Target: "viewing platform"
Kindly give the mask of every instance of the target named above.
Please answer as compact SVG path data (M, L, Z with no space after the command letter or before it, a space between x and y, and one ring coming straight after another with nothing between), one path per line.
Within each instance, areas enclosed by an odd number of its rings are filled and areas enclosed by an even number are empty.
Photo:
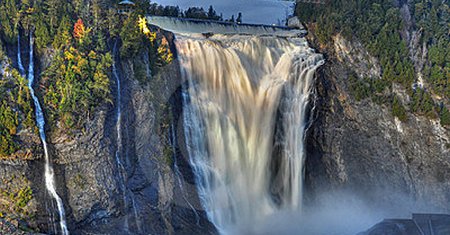
M357 235L381 235L388 234L411 235L446 235L450 234L450 215L442 214L413 214L411 219L386 219L384 220L367 231Z

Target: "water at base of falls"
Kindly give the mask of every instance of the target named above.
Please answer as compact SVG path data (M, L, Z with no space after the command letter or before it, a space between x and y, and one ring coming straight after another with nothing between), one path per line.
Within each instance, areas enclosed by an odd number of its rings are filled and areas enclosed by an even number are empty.
M303 146L306 114L309 98L312 92L313 76L317 67L323 64L323 58L308 47L306 40L302 38L294 38L216 35L208 39L197 39L184 36L177 37L177 46L183 78L188 81L184 93L184 115L185 137L189 159L195 174L200 199L210 221L224 234L240 231L251 234L251 226L269 216L280 211L301 211L302 201L304 152Z
M56 201L59 214L61 234L65 235L69 234L66 223L64 206L62 200L57 193L56 189L54 171L50 161L47 144L45 132L45 121L43 112L38 99L35 93L33 88L34 78L33 49L34 44L32 35L30 32L30 54L29 52L30 59L28 71L28 86L30 90L31 95L33 99L35 107L36 123L39 130L39 134L43 145L44 150L45 162L45 170L44 174L46 187L51 197ZM25 75L25 71L21 61L20 50L20 38L19 36L18 49L19 47L18 56L19 70L22 75Z

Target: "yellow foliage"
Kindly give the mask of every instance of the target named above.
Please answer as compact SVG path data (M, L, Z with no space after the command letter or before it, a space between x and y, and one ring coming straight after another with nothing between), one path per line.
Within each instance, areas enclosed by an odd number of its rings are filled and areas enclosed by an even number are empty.
M167 41L164 39L163 39L161 44L159 45L158 50L158 54L161 59L167 64L173 61L173 55L169 48Z
M93 59L97 59L97 54L93 51L91 50L88 55L89 58Z
M152 43L156 40L156 33L151 31L148 27L147 21L145 17L143 17L139 16L138 24L141 31L149 38Z
M66 61L67 60L73 60L74 59L74 55L70 52L69 51L65 51L64 53Z

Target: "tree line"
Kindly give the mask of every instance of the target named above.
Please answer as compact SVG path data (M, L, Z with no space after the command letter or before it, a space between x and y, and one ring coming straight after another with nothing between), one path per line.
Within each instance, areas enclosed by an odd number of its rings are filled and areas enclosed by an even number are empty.
M375 78L364 78L360 80L350 79L352 89L358 98L371 98L380 103L391 106L394 115L399 116L404 120L406 115L398 115L403 113L402 109L432 118L439 118L444 126L450 125L450 116L448 111L450 92L450 9L448 1L432 0L415 0L407 3L409 12L405 11L404 5L398 5L403 1L381 0L337 0L322 4L298 3L296 9L296 14L303 22L307 22L314 26L314 31L319 43L326 46L330 46L333 35L340 34L347 39L360 41L369 52L379 60L382 70L382 77L380 82ZM414 85L417 81L419 75L414 66L411 57L405 31L421 31L420 45L425 45L428 50L424 67L421 72L426 85L422 87ZM407 92L411 100L407 103L399 103L392 91L392 83L400 84ZM377 92L384 89L389 90L388 94Z

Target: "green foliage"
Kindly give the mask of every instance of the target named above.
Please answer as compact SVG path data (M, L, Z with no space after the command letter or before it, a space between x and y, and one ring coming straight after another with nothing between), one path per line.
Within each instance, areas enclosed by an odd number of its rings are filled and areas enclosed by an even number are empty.
M23 188L22 188L16 193L12 195L14 197L15 205L18 208L24 208L33 197L33 193L30 187L28 186Z
M433 118L437 117L435 106L432 95L436 95L447 101L450 96L450 39L448 30L450 23L450 10L449 3L437 0L415 0L407 4L411 7L412 20L406 22L407 17L401 17L405 13L400 11L400 7L391 0L340 0L338 1L330 1L326 4L322 5L307 3L297 3L296 14L304 22L309 23L319 43L323 46L332 46L332 36L339 33L349 40L356 39L362 43L372 56L377 57L381 65L383 83L394 83L401 84L411 96L412 101L409 105L412 111ZM422 32L421 42L429 48L428 57L423 74L424 79L427 83L427 90L422 89L415 91L412 87L416 79L414 65L410 58L406 40L402 36L407 28ZM357 100L366 99L373 91L372 87L379 93L378 85L371 83L368 79L358 80L350 79L349 87ZM380 99L380 96L371 96L373 100L381 103L390 102L389 99Z
M388 99L384 91L389 88L392 83L384 79L368 78L359 79L356 74L350 73L348 80L349 88L350 92L354 98L358 101L363 100L367 98L371 98L375 102L379 104L385 103Z
M44 101L46 106L49 111L49 116L52 121L61 120L66 128L73 128L78 127L84 123L84 119L97 105L106 101L111 102L110 91L110 84L108 76L112 61L111 53L102 54L98 54L91 50L88 52L78 50L72 46L66 48L56 55L51 66L42 74L45 81L45 86L49 88L44 92Z
M0 217L8 219L17 219L26 221L26 220L30 219L33 215L32 209L28 206L33 198L33 192L30 186L29 187L30 183L25 176L17 176L13 175L12 177L7 179L3 178L1 183L0 192Z
M18 146L15 141L19 128L29 128L34 127L33 116L33 112L30 104L32 102L27 85L26 80L20 76L17 70L6 67L5 69L10 72L10 74L0 79L0 158L4 158L13 154L18 150Z
M440 119L441 125L445 126L449 126L450 124L450 112L447 107L443 106L442 107L440 111Z
M19 20L19 10L18 8L15 0L3 0L5 1L0 1L0 19L1 25L0 30L2 38L8 43L12 43L16 41L18 24Z
M363 81L359 80L354 74L350 74L348 80L349 78L350 91L357 101L360 101L366 98L370 97L370 93L371 93L369 85Z
M122 45L120 49L120 54L121 58L126 59L132 58L141 52L141 50L145 48L145 43L147 42L146 38L144 34L140 32L138 25L139 20L138 15L134 14L124 20L123 23L120 34L120 37L122 41Z
M403 122L407 120L407 112L405 108L402 103L397 96L394 96L394 98L392 104L392 114L396 117L401 121Z
M166 65L173 60L167 41L163 41L161 36L157 39L149 40L149 36L141 32L138 26L138 16L148 14L151 10L153 5L144 0L136 0L136 10L128 16L118 15L114 6L118 3L110 0L93 0L88 4L81 0L68 1L50 0L6 0L0 2L0 46L4 43L12 48L17 44L17 34L27 35L31 32L35 39L36 56L40 56L45 53L52 53L45 58L50 59L49 63L43 63L44 67L37 68L41 72L39 82L36 87L38 96L42 96L44 111L50 127L56 126L57 122L62 122L62 127L68 129L81 128L89 116L98 106L111 101L110 88L111 67L113 60L111 53L113 40L119 39L120 55L124 60L132 60L135 73L144 83L150 71L156 72L158 68ZM12 155L17 149L19 140L17 132L25 128L35 127L32 108L32 103L27 86L27 81L19 76L16 70L12 70L10 78L0 80L0 156ZM82 31L78 30L74 39L74 24L78 19L82 20ZM179 8L169 7L163 9L168 14L179 12ZM136 63L136 55L150 62ZM0 47L0 60L6 55ZM210 16L216 16L215 11L211 8Z
M51 36L49 30L49 28L45 21L41 19L38 19L35 25L35 29L34 33L36 40L35 39L37 48L45 48L51 41Z
M437 115L435 111L435 105L433 99L432 99L430 94L423 89L417 88L413 93L411 98L410 109L414 112L424 115L430 118L437 118Z

